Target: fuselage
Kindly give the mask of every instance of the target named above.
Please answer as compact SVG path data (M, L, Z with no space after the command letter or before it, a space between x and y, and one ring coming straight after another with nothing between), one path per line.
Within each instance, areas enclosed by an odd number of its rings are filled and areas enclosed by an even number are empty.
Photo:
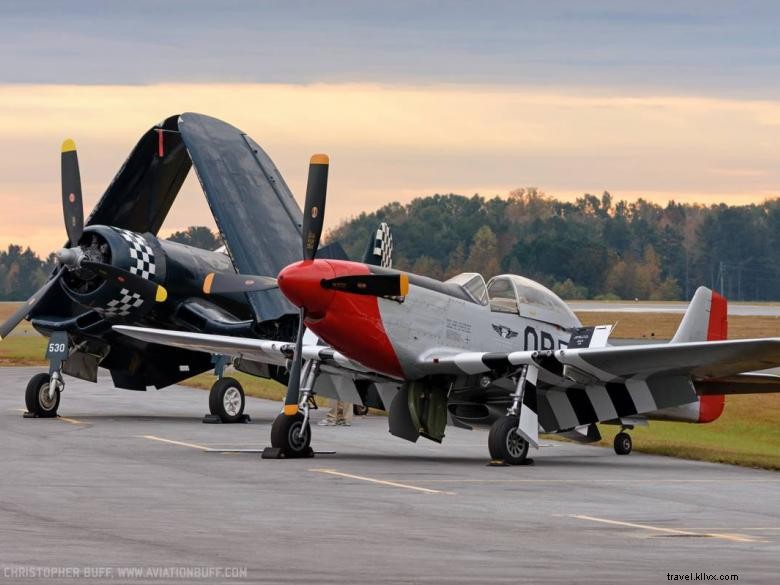
M557 319L548 312L545 320L520 315L522 308L513 309L510 303L492 303L486 294L475 294L454 283L439 281L409 274L409 294L397 299L352 294L325 289L320 284L322 280L339 276L375 273L379 270L360 263L330 260L315 260L293 264L285 268L279 276L279 287L292 302L305 310L307 326L331 346L368 369L397 379L416 380L430 373L430 355L444 356L472 350L503 352L567 347L572 328L580 325L570 312ZM382 274L399 272L381 269Z

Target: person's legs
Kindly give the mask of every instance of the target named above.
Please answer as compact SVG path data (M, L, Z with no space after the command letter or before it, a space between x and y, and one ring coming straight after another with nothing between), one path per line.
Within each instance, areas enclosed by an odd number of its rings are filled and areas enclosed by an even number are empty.
M352 414L353 416L352 404L339 401L338 404L338 413L337 424L348 426L351 424Z
M332 426L337 424L340 418L338 413L339 407L340 402L332 399L328 399L328 403L330 404L330 408L325 419L322 419L318 424L321 426Z

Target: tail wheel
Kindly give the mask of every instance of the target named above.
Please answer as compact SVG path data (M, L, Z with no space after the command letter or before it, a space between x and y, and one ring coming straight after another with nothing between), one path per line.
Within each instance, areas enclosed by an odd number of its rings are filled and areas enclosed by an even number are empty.
M615 452L619 455L627 455L631 453L632 449L632 440L629 434L624 432L619 432L615 437L613 445Z
M243 389L240 383L233 378L225 377L216 381L211 389L209 397L209 406L211 414L219 416L223 423L230 423L241 422L245 405L245 397Z
M504 416L496 421L491 427L488 438L488 445L491 458L495 460L499 460L512 465L519 465L523 463L527 456L529 446L527 441L516 431L520 420L515 416Z
M32 377L27 386L25 394L25 401L28 412L44 418L51 417L56 417L60 399L60 392L56 391L53 397L49 397L50 383L50 375L47 373L39 373Z
M289 416L284 414L279 414L273 422L271 433L271 441L272 447L279 448L287 458L301 457L308 456L310 451L311 435L311 428L308 422L304 425L304 415L299 412L293 416Z

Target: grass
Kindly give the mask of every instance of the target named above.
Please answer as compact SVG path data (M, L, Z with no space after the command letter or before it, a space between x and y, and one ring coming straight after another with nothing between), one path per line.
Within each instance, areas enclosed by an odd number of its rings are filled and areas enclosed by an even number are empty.
M703 425L665 422L651 422L648 428L640 427L633 430L634 448L638 451L682 458L726 463L780 470L780 394L727 396L724 415L715 422ZM582 312L578 315L585 325L620 322L614 336L625 338L653 337L661 340L671 338L681 318L682 314L609 312L601 313ZM25 321L25 328L17 328L14 334L0 342L0 366L44 365L45 339L31 329ZM737 338L774 336L780 334L780 320L770 317L733 316L729 320L729 338ZM237 378L249 396L274 400L282 400L285 387L274 381L255 377L239 372L230 372L229 376ZM215 379L211 373L204 373L184 381L184 385L209 390ZM619 428L609 425L600 425L604 445L610 445ZM0 303L0 320L11 314L17 305L10 303Z
M727 396L725 411L717 421L705 424L693 424L651 421L649 427L637 427L631 433L635 450L643 452L689 459L741 465L751 467L780 470L780 393L759 395L739 395ZM610 446L619 427L608 425L599 425L603 436L602 444Z
M47 339L34 332L29 334L14 334L0 341L0 366L29 366L42 365L46 364L45 355L46 343Z
M649 339L668 340L673 336L683 316L681 313L637 313L615 312L580 312L576 314L584 326L589 326L618 323L611 337L625 339ZM729 339L742 339L758 337L774 337L780 335L780 318L769 316L730 316L728 324Z

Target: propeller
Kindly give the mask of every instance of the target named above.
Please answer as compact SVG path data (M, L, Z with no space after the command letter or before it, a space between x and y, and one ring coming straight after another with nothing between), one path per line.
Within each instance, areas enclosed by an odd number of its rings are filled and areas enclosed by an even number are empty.
M67 139L62 143L61 160L61 177L63 210L67 235L71 246L77 246L82 235L84 224L83 206L80 175L75 142L71 139Z
M321 287L357 294L385 297L399 297L408 295L409 283L408 276L404 273L398 274L383 274L347 275L321 281Z
M164 302L167 298L167 290L161 285L125 270L116 267L112 265L89 261L81 261L80 267L92 270L107 281L112 281L118 285L136 293L146 300L153 299L157 302Z
M167 297L167 292L163 287L129 272L107 264L85 260L85 255L79 244L84 228L83 202L79 166L75 142L71 139L67 139L62 143L61 154L61 176L63 215L70 248L63 248L54 253L61 267L52 277L0 326L0 340L7 336L16 326L32 312L37 304L64 274L66 270L76 270L86 267L107 280L112 280L145 299L153 299L158 302L163 302Z
M37 303L46 293L59 279L66 268L61 267L54 277L47 282L22 305L4 322L0 326L0 340L6 337L21 321L27 317Z
M311 157L310 161L305 202L304 206L302 231L303 261L314 260L320 241L323 227L329 165L329 157L324 154L316 154ZM302 366L302 347L305 330L305 310L301 307L299 315L299 321L295 349L289 374L288 385L284 401L283 414L294 417L298 412L298 404L300 389L300 381Z
M212 294L244 292L252 292L269 290L278 287L276 278L271 277L224 273L209 273L205 278L203 284L203 292L206 294Z

